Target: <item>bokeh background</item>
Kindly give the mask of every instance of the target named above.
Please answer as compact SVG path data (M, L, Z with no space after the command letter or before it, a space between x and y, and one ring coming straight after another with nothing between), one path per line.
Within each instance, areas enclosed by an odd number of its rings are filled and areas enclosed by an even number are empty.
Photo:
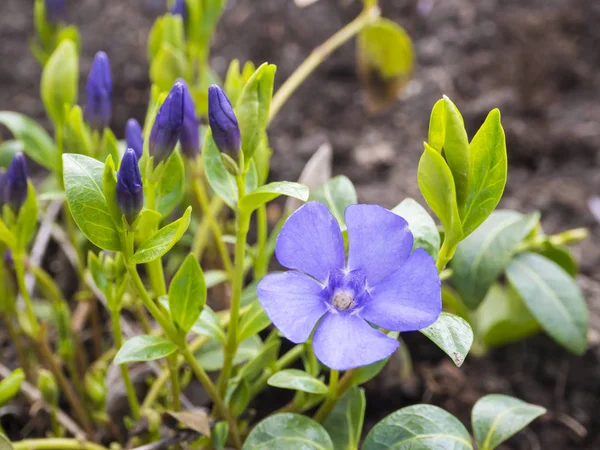
M306 162L322 143L330 142L334 151L334 173L348 175L358 188L359 200L393 207L408 195L422 201L416 182L417 165L426 136L431 105L446 93L462 111L470 136L476 131L491 108L499 107L506 132L509 158L509 180L501 206L525 212L542 211L544 227L548 233L576 227L588 227L591 232L587 241L576 249L582 272L579 281L586 294L591 311L591 350L581 359L569 355L544 337L538 337L498 350L483 359L470 358L460 370L417 336L406 336L415 361L413 376L400 382L400 368L393 365L369 387L367 427L395 408L419 401L438 403L466 421L473 402L486 392L504 392L547 407L552 411L502 449L600 449L600 351L600 229L588 207L588 199L600 193L600 6L599 0L380 0L383 15L404 26L414 41L417 60L415 75L396 104L381 114L367 114L355 65L355 44L347 44L322 65L285 105L269 129L273 149L272 178L295 180ZM223 76L232 58L277 64L277 87L318 44L355 17L360 9L359 0L323 0L300 10L292 0L230 0L214 39L211 64ZM68 19L81 29L82 44L80 104L87 72L96 51L105 50L111 59L114 87L113 131L121 138L128 117L144 118L149 85L145 42L152 23L165 9L165 0L68 0ZM16 110L48 125L39 95L40 68L30 52L28 41L33 33L32 0L0 0L0 110ZM7 130L0 130L0 136L8 138Z

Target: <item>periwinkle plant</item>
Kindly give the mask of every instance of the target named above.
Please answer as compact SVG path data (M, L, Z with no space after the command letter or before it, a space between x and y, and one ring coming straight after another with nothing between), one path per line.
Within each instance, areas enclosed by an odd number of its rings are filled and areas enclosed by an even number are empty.
M473 346L480 353L543 329L560 344L578 354L586 350L587 308L576 283L567 244L585 237L580 229L547 237L541 228L539 215L496 210L507 179L506 145L499 111L492 110L477 133L469 139L458 108L446 96L434 104L417 178L421 193L441 225L415 199L405 199L391 210L372 204L359 204L352 182L341 175L324 181L323 174L331 171L318 152L301 177L308 184L269 180L271 148L267 131L270 122L304 79L334 50L358 34L358 63L371 79L386 79L386 91L366 93L378 106L394 100L412 70L412 45L403 29L382 17L376 1L368 0L358 17L318 49L273 95L276 66L232 63L220 88L209 65L210 39L224 2L208 0L176 0L152 28L148 49L152 85L145 123L128 120L123 144L110 131L112 82L107 55L97 53L86 84L85 123L78 102L78 31L63 25L64 3L37 0L36 28L42 47L32 47L44 67L41 94L54 128L54 140L31 120L18 114L0 116L31 159L47 168L54 179L41 185L65 187L50 197L59 203L66 197L66 207L55 231L73 262L79 285L78 299L88 300L92 318L98 318L96 295L102 298L110 316L113 337L109 340L95 319L88 324L93 346L71 331L71 308L60 288L28 252L37 226L38 204L21 152L16 154L7 172L0 171L0 253L12 255L12 261L0 260L0 316L5 323L23 372L15 371L9 380L13 388L25 379L42 387L55 380L67 405L46 391L54 430L42 441L26 439L13 445L17 449L106 448L91 442L99 436L116 448L132 437L114 432L121 418L107 415L105 378L111 361L118 366L131 413L123 429L145 430L135 437L141 445L148 442L189 436L196 448L289 448L352 449L378 450L434 440L438 448L472 449L471 436L457 419L433 405L410 405L386 417L361 439L366 394L360 386L377 375L390 359L402 365L409 351L398 334L418 330L460 366ZM492 395L477 401L472 416L474 438L481 450L491 450L545 411L541 408L509 397ZM247 409L266 388L294 390L292 401L258 423ZM190 371L206 392L213 407L210 416L192 409L181 389ZM164 360L143 400L128 364ZM28 270L49 300L56 322L41 324L26 279ZM216 312L207 305L207 288L223 284L221 303L227 309ZM121 318L136 319L143 331L126 334ZM267 210L267 204L283 195L298 202ZM48 337L56 336L60 359L51 353ZM288 271L269 271L273 255ZM11 398L13 392L0 382L0 398ZM65 136L73 153L64 153ZM81 361L90 362L82 378ZM29 344L36 348L35 358L27 352Z

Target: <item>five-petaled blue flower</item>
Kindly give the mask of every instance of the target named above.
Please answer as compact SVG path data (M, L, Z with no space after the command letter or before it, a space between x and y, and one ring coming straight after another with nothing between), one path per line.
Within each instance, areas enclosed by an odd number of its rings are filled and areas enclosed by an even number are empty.
M390 356L398 346L398 342L370 325L400 332L418 330L428 326L436 321L441 311L441 285L434 261L424 250L419 248L412 252L413 236L403 218L377 205L351 205L345 211L349 246L347 262L345 256L343 236L337 222L324 204L310 201L292 214L283 226L276 243L276 257L282 265L292 270L286 272L270 274L261 280L257 289L259 301L274 324L286 337L295 343L307 341L316 325L313 340L313 348L318 359L332 369L345 370L370 364Z

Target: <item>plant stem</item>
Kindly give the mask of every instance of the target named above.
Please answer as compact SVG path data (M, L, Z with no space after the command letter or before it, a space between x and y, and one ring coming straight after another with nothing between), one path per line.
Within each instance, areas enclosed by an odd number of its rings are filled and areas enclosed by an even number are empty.
M250 397L253 398L261 392L267 384L268 379L274 374L293 364L302 354L304 350L303 344L298 344L291 349L275 362L274 368L271 370L265 370L255 383L250 387Z
M440 249L436 263L436 268L437 266L438 273L443 273L442 272L447 264L452 258L456 249L456 245L451 245L448 239L444 237L444 240Z
M338 399L338 389L339 371L331 369L330 373L329 386L329 391L325 400L314 416L314 420L320 423L324 421L330 413L334 407Z
M254 268L254 280L260 280L267 274L269 261L268 261L266 249L266 245L268 237L268 222L266 205L262 204L257 210L257 245L258 253Z
M21 253L13 254L15 271L17 280L18 288L24 301L27 318L33 335L37 340L39 337L40 327L33 309L33 304L26 286L25 276L24 255Z
M224 205L223 201L217 194L211 199L209 207L210 215L211 216L203 215L197 232L196 232L192 246L192 252L196 258L200 260L208 243L210 231L209 220L209 216L214 218L218 217Z
M181 409L180 391L179 374L177 362L177 356L171 356L167 357L167 362L169 367L169 371L171 380L172 396L172 409L176 412L180 411Z
M166 295L167 293L165 278L161 258L158 258L146 264L146 268L148 272L148 277L156 298ZM152 185L146 192L147 198L147 209L155 210L157 186ZM159 231L156 228L153 232Z
M204 184L197 171L193 174L193 188L202 211L203 215L206 219L214 237L216 245L220 255L225 270L231 277L232 267L232 263L226 246L223 240L223 236L219 225L213 216Z
M314 50L308 57L283 84L273 97L270 110L270 119L273 119L283 105L304 80L333 52L360 32L361 30L374 21L381 15L378 6L372 6L364 9L362 13L332 36L326 41Z
M217 389L207 374L197 361L190 349L186 347L181 349L181 353L186 361L190 366L192 370L207 392L209 396L215 404L216 408L220 415L228 421L231 435L234 445L237 449L241 448L241 440L236 420L230 413Z
M56 154L55 168L59 186L64 191L63 166L63 162L62 158L64 151L63 128L63 124L55 124L55 132Z
M48 438L44 439L31 439L14 442L12 444L13 450L108 450L106 447L96 444L75 439L63 438Z

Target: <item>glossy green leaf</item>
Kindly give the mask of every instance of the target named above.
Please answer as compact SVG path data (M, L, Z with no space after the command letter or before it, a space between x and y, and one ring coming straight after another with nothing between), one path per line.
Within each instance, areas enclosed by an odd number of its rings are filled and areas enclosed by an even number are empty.
M242 141L242 150L247 158L251 158L258 147L268 124L269 116L276 66L265 63L257 69L244 86L236 104L236 113L239 124Z
M445 122L444 153L455 183L457 203L460 212L464 211L465 206L469 193L470 155L469 154L469 142L462 118L457 108L454 104L448 97L444 96L445 112Z
M308 200L309 194L309 188L296 182L280 181L282 182L273 182L258 188L244 196L240 203L240 208L248 213L253 211L259 207L282 195L295 198L304 201Z
M229 430L228 421L223 420L216 423L213 428L211 434L211 444L214 450L224 450L226 446L227 440L229 434Z
M168 296L171 317L180 328L188 333L198 319L206 302L207 290L202 270L198 261L193 254L189 254L184 261L174 276L169 287Z
M418 166L418 184L421 192L427 203L439 219L442 224L444 231L449 242L455 244L459 242L462 236L462 229L458 210L454 180L451 171L443 157L435 150L425 143L424 150Z
M92 156L95 151L91 132L84 120L84 114L82 109L79 105L75 105L68 114L67 121L65 125L64 135L65 147L71 153L84 154L87 156Z
M464 237L473 232L492 213L502 197L507 177L507 157L504 131L501 124L499 111L495 109L490 112L485 121L472 140L469 146L469 173L468 194L463 214L461 216Z
M533 213L526 216L514 211L504 210L498 210L491 214L489 218L474 232L459 244L450 265L453 271L452 281L454 286L467 306L472 309L476 308L484 299L489 288L498 278L505 267L510 261L519 244L533 229L539 222L539 213Z
M444 312L442 312L437 321L428 327L419 331L426 336L448 355L459 368L462 365L473 343L473 332L468 322L462 318L458 316Z
M258 375L263 370L267 368L276 361L281 344L281 339L277 338L272 340L267 340L262 347L262 348L256 357L248 361L238 372L237 377L241 379L246 378L251 379Z
M320 201L325 204L337 220L340 225L345 229L346 228L344 215L346 207L358 203L356 191L352 182L346 176L340 175L333 178L315 190L310 193L310 200Z
M100 143L100 150L98 158L101 160L105 160L108 156L112 156L113 161L120 161L122 157L121 150L119 146L119 142L114 134L110 128L105 128L102 134L102 139Z
M76 223L86 237L95 245L105 250L112 251L121 251L121 244L118 232L107 205L103 187L103 181L104 165L94 159L82 155L70 154L63 155L64 181L68 204L72 215Z
M434 220L429 214L418 202L411 198L407 198L394 208L391 211L402 217L408 222L409 228L413 235L414 239L413 248L424 248L435 260L439 252L440 244L440 235Z
M587 335L589 322L587 305L579 288L573 279L560 266L544 257L533 253L525 253L517 256L506 268L506 273L509 281L519 294L533 315L538 321L544 330L557 342L574 353L583 354L587 348Z
M14 397L20 390L22 384L25 379L25 376L22 369L16 369L9 375L0 382L0 407L4 405Z
M50 170L54 170L56 163L56 149L51 138L45 130L32 119L20 113L9 111L0 111L0 124L6 126L13 135L22 145L22 150L34 161Z
M249 384L247 380L241 378L234 386L230 394L226 396L226 403L229 408L234 416L238 416L244 412L248 406L251 399L250 390Z
M546 412L545 408L536 405L530 404L518 399L509 396L496 394L491 394L483 397L477 401L473 408L471 420L474 434L479 450L492 450L524 428L534 420Z
M578 264L569 248L565 245L555 245L550 242L546 242L540 249L535 249L535 252L538 253L557 264L573 277L577 276L579 269Z
M180 203L185 191L185 170L183 160L179 152L173 152L165 164L164 171L159 183L157 194L157 210L165 217L169 215Z
M323 424L332 440L336 450L355 450L359 448L365 413L366 401L364 389L356 387L353 387L345 393L343 397L338 401L334 409L327 417Z
M243 314L239 323L238 334L238 342L244 341L249 337L260 332L270 325L271 322L258 300L256 300L250 304L249 309Z
M16 224L15 231L16 243L20 250L25 250L32 239L37 228L38 214L38 205L35 190L31 181L28 181L28 194L26 200L19 211Z
M103 189L107 206L114 223L118 229L122 228L122 219L123 215L117 203L116 196L116 184L117 186L116 169L113 161L113 157L109 155L106 160L104 167L103 180Z
M65 123L68 112L77 101L79 69L78 64L78 57L76 45L72 40L63 40L52 54L42 72L41 81L41 96L47 112L54 124L61 125Z
M223 343L216 341L209 341L206 345L202 346L195 355L198 362L206 371L215 371L221 369L223 365ZM239 344L238 350L234 359L234 365L238 365L257 357L261 350L262 342L258 336L254 335Z
M232 104L236 104L242 89L245 83L242 76L241 71L239 59L235 59L230 62L230 64L226 74L224 86L223 88L229 99Z
M132 259L136 264L141 264L150 262L161 257L169 251L179 240L183 235L189 226L191 214L191 207L188 207L182 217L159 230L139 247L135 253Z
M316 394L326 394L328 391L328 387L320 380L301 370L295 369L285 369L274 374L268 379L267 383L271 386L286 389L294 390Z
M200 315L190 330L197 334L202 335L223 343L227 340L223 329L220 324L219 320L214 311L210 307L205 305Z
M176 345L164 337L148 335L139 335L125 342L115 357L114 364L121 364L135 362L155 360L166 357L174 353L177 349Z
M153 84L157 85L163 92L168 92L177 79L185 77L187 69L187 60L184 52L167 43L163 43L153 59L150 66L150 78Z
M471 438L464 426L457 418L437 406L420 404L406 407L391 414L375 425L366 438L362 450L428 450L437 449L472 450Z
M325 429L319 424L308 417L299 414L289 413L280 413L268 417L256 425L247 438L241 450L334 450L333 444Z

